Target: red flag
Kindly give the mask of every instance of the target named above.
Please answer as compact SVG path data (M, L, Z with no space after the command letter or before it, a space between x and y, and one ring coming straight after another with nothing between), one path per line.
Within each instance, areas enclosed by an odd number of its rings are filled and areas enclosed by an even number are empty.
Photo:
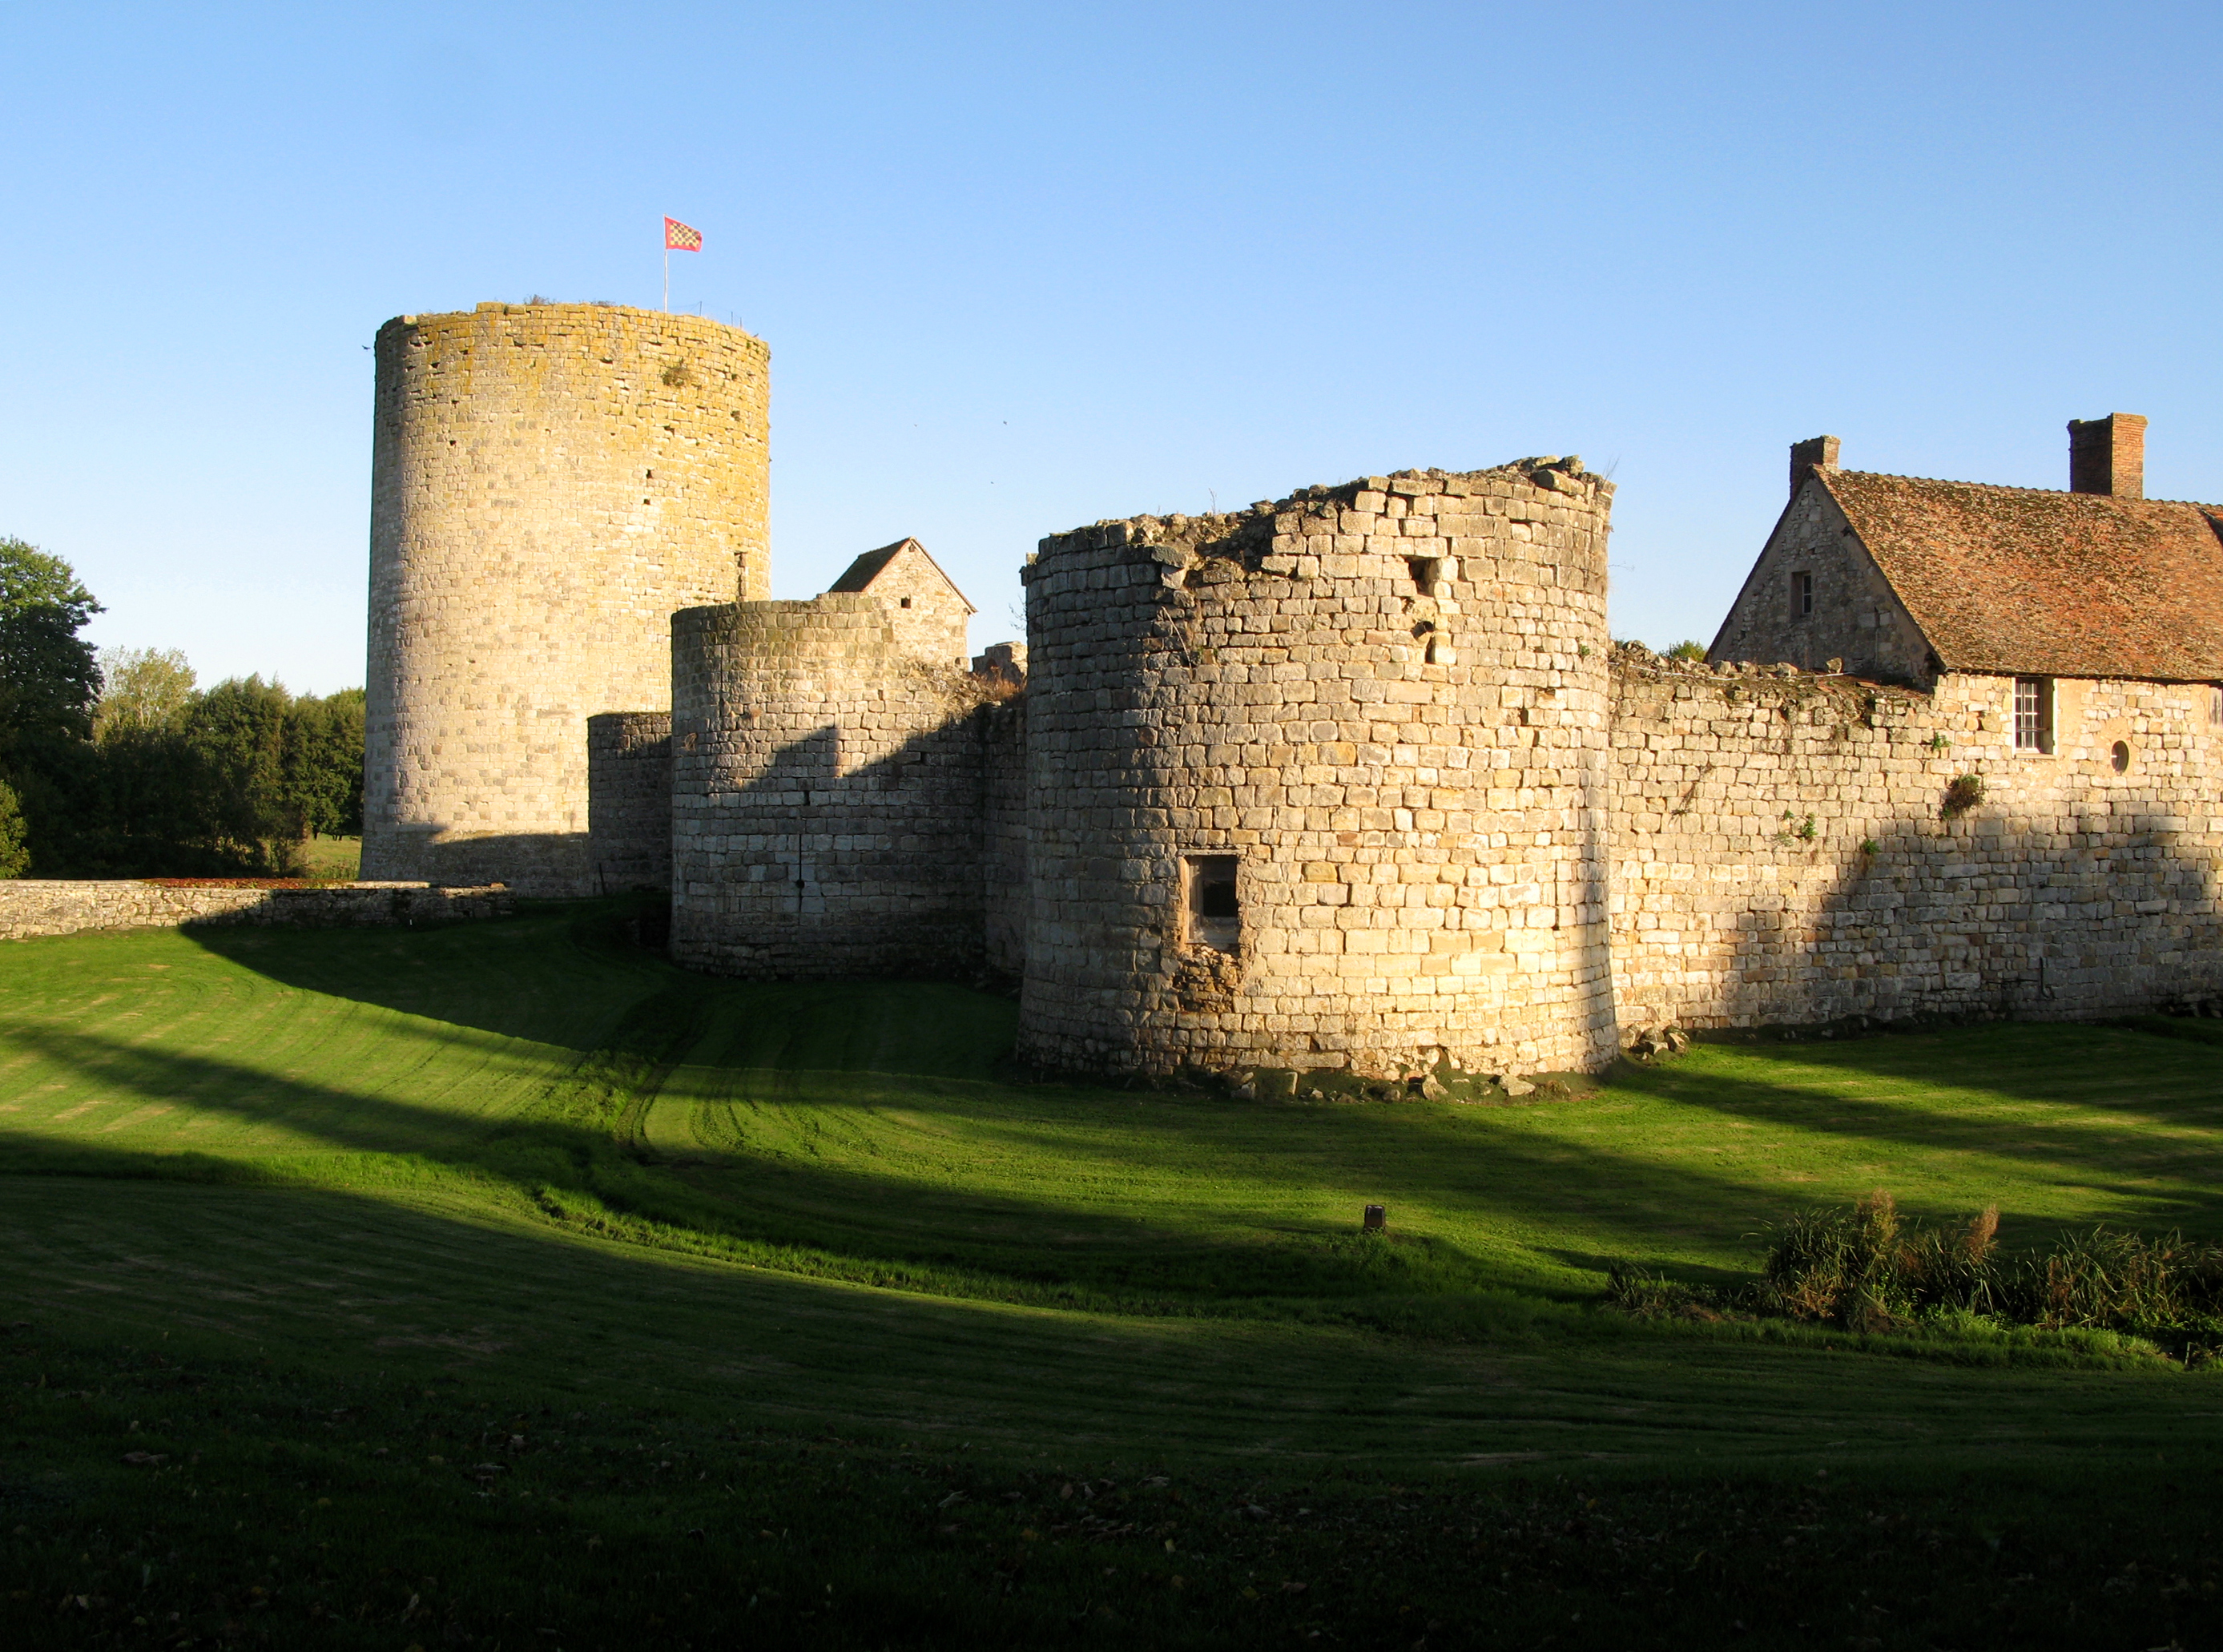
M700 231L668 216L664 218L666 236L664 246L667 250L681 250L699 251L702 247L702 236Z

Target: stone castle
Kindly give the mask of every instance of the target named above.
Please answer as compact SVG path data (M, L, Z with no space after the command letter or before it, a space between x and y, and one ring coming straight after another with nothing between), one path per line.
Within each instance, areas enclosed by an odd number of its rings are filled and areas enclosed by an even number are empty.
M675 959L714 972L761 977L1001 976L1019 983L1021 1056L1053 1069L1118 1073L1336 1071L1374 1079L1594 1069L1659 1030L1949 1015L2098 1016L2216 995L2223 829L2223 512L2141 498L2142 422L2125 414L2074 426L2068 493L1868 476L1840 469L1834 438L1793 448L1791 500L1705 663L1670 660L1608 638L1605 560L1612 487L1570 457L1362 478L1220 515L1113 520L1045 539L1023 568L1029 638L966 659L967 601L915 539L866 552L816 599L768 602L767 350L758 339L702 319L597 305L493 306L391 321L378 334L364 876L511 886L529 896L668 888Z

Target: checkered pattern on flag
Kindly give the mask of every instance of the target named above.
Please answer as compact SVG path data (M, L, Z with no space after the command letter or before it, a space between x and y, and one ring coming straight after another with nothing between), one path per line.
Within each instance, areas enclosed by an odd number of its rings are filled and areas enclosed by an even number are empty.
M664 220L665 230L665 247L667 250L702 250L702 236L699 230L667 216Z

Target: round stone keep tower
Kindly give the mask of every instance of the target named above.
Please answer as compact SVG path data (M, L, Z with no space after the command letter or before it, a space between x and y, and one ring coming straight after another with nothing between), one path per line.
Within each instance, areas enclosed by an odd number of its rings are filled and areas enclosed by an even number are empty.
M1030 639L1029 753L1033 876L1018 1049L1051 1068L1165 1073L1184 1069L1341 1069L1370 1078L1415 1077L1441 1067L1503 1074L1603 1067L1615 1051L1607 938L1607 483L1556 458L1470 473L1412 472L1308 492L1237 515L1109 522L1046 540L1026 571Z
M768 347L746 332L698 318L596 305L489 303L472 312L400 317L379 330L376 350L363 876L460 884L501 880L530 895L580 895L597 887L588 851L588 718L670 707L670 617L681 608L768 593Z

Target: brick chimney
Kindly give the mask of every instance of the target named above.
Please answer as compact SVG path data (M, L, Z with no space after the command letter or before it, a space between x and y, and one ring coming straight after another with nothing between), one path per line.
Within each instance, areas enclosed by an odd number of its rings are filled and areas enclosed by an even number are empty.
M1790 451L1789 485L1791 495L1795 498L1806 480L1817 469L1837 469L1841 442L1837 437L1824 435L1792 445Z
M2134 500L2144 499L2143 474L2144 439L2147 420L2144 416L2118 413L2094 420L2070 420L2068 426L2070 440L2070 491Z

